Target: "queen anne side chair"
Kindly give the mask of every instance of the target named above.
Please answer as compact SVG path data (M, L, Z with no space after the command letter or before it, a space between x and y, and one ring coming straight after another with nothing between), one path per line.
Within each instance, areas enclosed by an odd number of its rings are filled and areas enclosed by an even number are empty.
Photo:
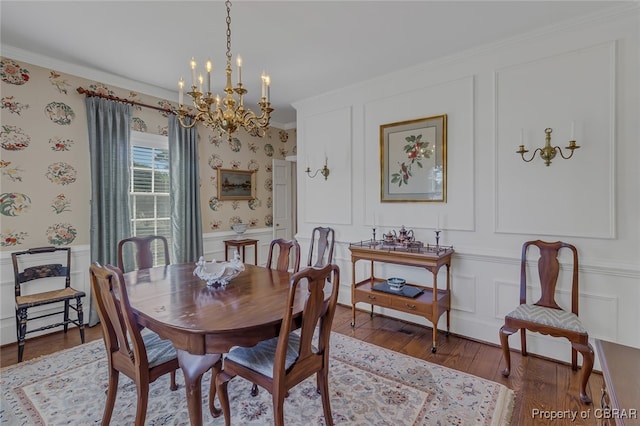
M310 245L307 266L321 267L325 265L333 263L333 254L335 242L335 233L333 229L329 227L317 227L313 229ZM313 264L314 250L315 248L315 262Z
M317 384L321 397L326 425L333 425L328 384L329 355L331 327L336 308L339 285L339 268L335 265L328 265L323 268L307 268L291 276L289 283L289 292L279 336L259 343L251 348L239 347L232 349L225 358L223 371L216 377L217 392L225 418L225 425L230 425L230 406L227 391L228 383L236 374L268 390L272 395L275 425L279 426L284 425L284 400L288 391L311 375L316 374ZM302 316L299 322L294 319L293 311L295 304L300 296L305 298ZM319 325L318 347L312 345L313 335ZM294 323L302 324L299 332L293 332Z
M158 235L151 235L147 236L135 236L124 239L119 242L117 252L118 268L123 272L129 272L125 265L125 255L126 247L131 246L134 251L135 257L135 264L133 269L146 269L154 266L154 244L156 244L155 249L161 249L164 257L164 264L169 266L170 262L168 244L167 240L164 236Z
M104 267L95 261L90 267L91 286L103 330L103 336L107 353L109 372L107 399L101 425L109 425L115 404L119 378L121 372L130 378L135 382L137 391L137 403L135 425L143 426L146 415L149 391L149 385L163 375L171 373L171 390L176 390L175 372L179 367L175 348L169 340L163 340L153 332L142 333L130 306L122 274L119 269L110 265Z
M275 269L281 271L286 271L290 270L290 259L293 255L293 272L298 272L300 265L300 247L297 241L293 240L288 241L283 239L276 239L271 242L266 267L270 269L272 268L276 247L277 246L278 255L276 260Z
M577 351L583 355L582 378L580 388L580 398L583 403L587 404L591 403L591 399L586 393L586 388L594 363L594 351L589 342L588 333L578 316L578 256L576 247L570 244L562 242L546 242L537 240L525 242L522 248L521 260L520 305L514 310L506 315L504 324L499 333L503 353L506 363L506 367L502 373L505 377L509 377L511 365L508 341L509 336L520 329L521 335L521 351L523 356L527 356L526 339L526 330L548 335L567 338L571 342L572 350L572 368L577 371ZM560 266L558 259L558 254L561 248L569 249L573 255L573 265L571 299L571 312L562 309L557 303L555 299L556 286L559 274ZM534 246L539 249L540 255L538 262L539 279L541 288L541 298L533 304L527 302L527 251L530 246Z

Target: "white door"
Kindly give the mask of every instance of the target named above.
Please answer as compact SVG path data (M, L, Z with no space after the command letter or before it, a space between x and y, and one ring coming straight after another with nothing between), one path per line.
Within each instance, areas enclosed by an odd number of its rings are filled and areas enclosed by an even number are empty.
M281 238L287 240L293 239L293 211L292 196L293 192L292 171L292 163L288 161L274 159L272 165L273 184L272 187L273 211L273 239Z

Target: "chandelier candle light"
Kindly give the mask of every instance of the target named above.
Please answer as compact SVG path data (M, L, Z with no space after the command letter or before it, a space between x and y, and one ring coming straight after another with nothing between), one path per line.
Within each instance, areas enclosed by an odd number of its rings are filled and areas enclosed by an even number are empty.
M249 109L244 109L243 97L247 92L242 83L242 59L239 55L236 60L238 81L236 87L232 87L232 73L231 62L232 58L231 47L230 12L231 2L227 0L225 3L227 12L226 24L227 28L226 35L226 84L224 90L226 94L222 100L219 95L213 97L211 91L211 73L213 69L213 64L209 59L206 63L207 86L203 87L204 81L202 74L197 77L197 65L194 57L190 60L192 82L191 91L186 93L192 97L194 106L197 111L194 121L188 125L185 121L185 117L190 115L184 107L184 87L185 83L182 77L179 82L179 105L178 118L182 127L191 128L199 121L209 128L216 131L220 134L227 133L229 142L232 140L232 135L240 126L253 136L263 137L269 126L270 115L273 110L270 106L270 77L264 71L261 76L262 84L261 99L258 103L261 112L259 116Z

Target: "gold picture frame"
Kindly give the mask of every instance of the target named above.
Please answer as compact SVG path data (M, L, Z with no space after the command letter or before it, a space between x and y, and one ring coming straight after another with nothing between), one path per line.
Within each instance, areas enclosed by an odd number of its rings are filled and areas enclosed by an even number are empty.
M446 202L447 162L447 114L380 125L381 202Z
M247 170L227 169L217 168L218 199L222 201L227 200L252 200L256 198L256 172Z

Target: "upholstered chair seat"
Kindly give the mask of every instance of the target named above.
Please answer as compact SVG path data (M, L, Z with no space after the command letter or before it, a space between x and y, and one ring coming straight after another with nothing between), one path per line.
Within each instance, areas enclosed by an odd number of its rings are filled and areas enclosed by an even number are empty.
M166 363L177 357L176 351L171 341L163 339L161 339L159 335L151 331L147 331L141 335L146 349L148 362L150 368Z
M529 304L521 304L514 310L505 316L508 318L526 321L555 328L562 330L567 330L579 333L588 333L577 315L567 311Z
M259 343L253 347L237 347L231 350L225 358L239 364L251 369L269 378L273 378L273 369L278 341L278 337L276 337ZM298 357L300 344L300 336L296 333L290 333L289 338L285 363L285 370L287 370L294 364Z

